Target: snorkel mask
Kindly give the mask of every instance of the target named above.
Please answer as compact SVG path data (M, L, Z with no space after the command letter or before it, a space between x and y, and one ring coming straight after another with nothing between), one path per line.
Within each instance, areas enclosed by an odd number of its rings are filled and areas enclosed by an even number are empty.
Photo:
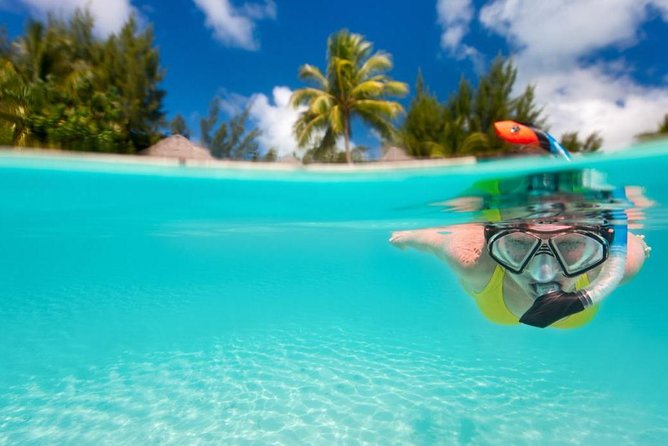
M542 231L534 229L526 224L494 226L489 224L485 229L485 236L489 253L492 258L510 272L517 274L522 274L537 255L549 255L555 259L564 275L569 278L576 277L602 264L608 257L611 243L614 238L614 230L610 225L595 227L575 226L564 229L549 231Z
M510 271L519 274L540 254L554 256L565 277L574 277L601 266L598 276L584 289L566 292L553 282L544 288L533 304L520 319L522 323L543 328L563 318L599 303L615 289L624 276L627 250L627 218L624 210L614 209L605 211L599 210L598 224L590 225L567 224L568 229L555 232L530 230L521 218L507 223L500 221L486 225L485 230L488 252L495 261ZM571 160L570 155L551 135L532 126L510 121L494 123L498 136L509 143L538 145L556 157ZM562 205L553 195L559 189L554 187L555 181L546 181L558 174L539 174L540 181L533 181L526 195L538 198L539 207L544 209L543 215L535 214L529 218L535 221L535 217L548 217L551 223L559 222ZM606 192L610 201L625 201L624 189L617 188ZM544 280L549 283L549 276Z

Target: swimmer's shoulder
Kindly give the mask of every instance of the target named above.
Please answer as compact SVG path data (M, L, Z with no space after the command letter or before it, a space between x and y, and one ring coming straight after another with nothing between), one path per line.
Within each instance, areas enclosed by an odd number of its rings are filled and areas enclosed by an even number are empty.
M630 232L628 233L627 248L627 258L625 268L625 272L622 284L623 283L631 279L636 275L637 275L642 268L646 259L649 255L651 249L647 244L644 236L634 234Z

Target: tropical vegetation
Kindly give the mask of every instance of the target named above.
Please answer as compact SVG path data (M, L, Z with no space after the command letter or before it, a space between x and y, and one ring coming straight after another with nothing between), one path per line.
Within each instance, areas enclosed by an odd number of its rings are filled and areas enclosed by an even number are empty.
M200 133L201 143L208 148L213 156L220 159L245 160L257 160L259 157L259 144L256 138L261 134L258 129L247 130L247 125L250 112L249 106L241 112L231 117L230 122L221 122L216 130L215 127L218 121L218 117L220 110L220 101L217 97L211 101L208 116L200 120Z
M567 132L562 135L560 143L571 153L589 153L594 152L601 148L603 143L603 139L598 132L594 132L589 135L583 140L579 139L579 132Z
M51 16L45 23L34 21L28 23L25 34L10 44L5 44L0 56L0 144L19 146L36 146L76 150L134 153L157 141L161 136L159 131L164 115L162 104L165 93L159 86L164 74L154 42L151 26L139 31L136 19L132 16L118 33L101 40L93 36L93 18L88 12L80 10L67 22Z
M190 136L190 131L187 125L185 118L181 114L177 114L169 123L169 129L172 135L180 135L189 138Z
M507 153L515 149L496 136L493 126L494 121L511 119L519 122L530 123L540 128L546 128L547 118L543 110L535 102L534 92L536 87L530 84L517 96L512 95L518 72L511 61L498 56L490 66L489 70L479 78L476 88L466 79L462 79L457 90L445 102L441 102L425 85L420 72L416 84L416 94L411 103L395 144L405 148L410 155L420 158L462 156L466 155L489 156ZM600 148L602 141L599 135L595 133L580 141L576 132L566 134L561 138L567 148L577 152L590 152Z
M0 28L0 145L125 153L136 153L169 134L192 135L184 117L179 114L166 123L163 102L166 93L160 86L166 72L161 65L151 26L141 27L132 16L120 31L105 38L94 37L94 18L85 10L78 10L68 21L51 16L44 22L32 21L27 24L24 34L11 41ZM493 121L511 119L546 128L549 118L535 100L535 85L530 85L518 92L515 86L517 71L511 60L499 56L475 82L462 78L456 90L443 100L435 96L418 72L414 95L406 110L398 100L409 92L407 84L391 78L392 58L388 52L374 50L373 45L363 36L344 29L331 35L327 42L325 70L309 64L299 67L299 78L307 85L294 91L290 104L301 111L293 129L303 162L359 162L367 159L370 149L353 143L353 128L364 124L381 137L382 145L403 147L409 155L420 158L448 157L468 155L493 156L507 154L514 149L499 139L493 129ZM213 98L208 114L199 121L200 141L216 158L275 161L278 157L277 149L270 147L261 153L258 128L254 128L248 107L226 120L219 120L220 98ZM586 153L598 150L604 143L599 133L581 137L577 131L561 135L561 142L569 151ZM655 131L636 135L639 140L668 136L668 113Z
M330 154L337 138L343 137L346 162L352 163L353 159L350 144L352 133L352 118L359 118L386 139L394 138L395 129L392 121L403 112L402 104L387 98L405 96L409 90L405 83L392 80L387 73L393 67L390 55L381 51L373 52L373 45L361 35L342 30L329 37L327 47L327 66L324 73L317 67L307 64L302 66L299 71L299 77L312 86L296 90L291 97L291 105L304 108L294 126L294 133L299 147L306 147L313 143L314 154Z

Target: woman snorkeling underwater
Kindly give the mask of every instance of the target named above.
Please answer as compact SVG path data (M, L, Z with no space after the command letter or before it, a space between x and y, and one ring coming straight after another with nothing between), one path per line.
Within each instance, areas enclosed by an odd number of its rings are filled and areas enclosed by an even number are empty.
M536 222L498 225L468 224L422 230L394 232L390 243L402 248L409 247L433 253L453 269L466 292L473 297L481 312L491 321L501 324L523 323L540 327L574 328L589 322L597 311L599 303L620 284L634 276L642 267L649 249L641 237L626 232L626 252L620 260L612 259L606 226L586 227L540 221Z
M409 247L433 253L453 269L464 289L475 301L479 309L489 320L501 324L524 324L540 327L574 328L584 325L594 317L600 303L620 284L638 273L650 251L642 236L635 235L627 231L627 216L620 203L629 202L619 189L599 189L583 183L583 172L567 172L532 175L504 183L516 189L514 194L502 193L503 181L488 182L485 186L487 201L482 207L486 222L457 225L448 227L394 232L389 241L399 248ZM515 143L538 143L544 148L557 145L556 149L549 149L552 154L568 157L568 153L551 137L543 132L517 123L507 121L496 125L498 136ZM512 204L522 203L523 214L519 217L508 201L512 196L522 199ZM510 135L522 135L522 140L505 138L503 131L514 132Z

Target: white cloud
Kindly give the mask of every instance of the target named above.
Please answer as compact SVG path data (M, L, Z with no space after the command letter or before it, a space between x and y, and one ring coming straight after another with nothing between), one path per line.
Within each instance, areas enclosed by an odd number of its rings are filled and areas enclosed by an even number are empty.
M436 8L438 23L442 26L441 47L457 58L462 58L469 57L474 58L478 56L478 51L474 48L461 42L469 30L469 26L474 14L474 9L471 0L438 0Z
M101 36L106 36L119 30L127 20L134 10L129 0L19 0L19 2L29 9L32 14L39 17L45 17L48 13L63 14L65 17L71 15L76 8L83 9L88 8L95 19L95 33Z
M634 135L643 131L656 129L657 121L668 112L668 88L644 86L633 81L629 74L634 68L621 58L613 62L591 61L601 49L617 49L621 51L638 43L642 38L641 25L656 12L660 12L664 20L668 20L668 0L565 0L545 2L526 0L493 0L481 9L478 18L482 25L506 39L514 50L513 59L518 69L518 90L529 83L536 85L536 99L545 109L550 119L551 131L558 137L562 132L579 130L583 134L598 130L604 138L605 148L612 149L623 147L631 143ZM465 30L469 27L468 13L462 13L460 22L452 19L449 23L466 23ZM460 45L465 36L452 34L451 43ZM469 3L462 0L456 3Z
M255 128L261 131L258 141L263 152L273 148L279 157L296 154L303 155L303 149L299 148L293 134L293 127L301 112L305 110L304 105L296 109L290 105L290 98L293 92L290 88L283 86L275 86L270 97L262 93L254 93L249 97L221 89L219 103L223 112L229 117L239 114L248 107L250 120ZM337 148L343 151L344 144L343 137L338 137L336 143ZM316 139L322 137L324 131L317 130L314 135ZM351 147L355 147L355 143L351 140Z
M655 3L656 8L660 11L664 19L664 20L668 21L668 0L657 0Z
M249 98L238 93L230 92L225 89L221 89L219 94L220 94L219 104L221 108L221 110L231 117L232 116L242 113L249 104Z
M579 57L589 54L594 51L615 45L621 47L635 44L638 38L638 27L647 17L647 6L653 2L646 0L566 0L546 2L538 2L526 0L495 0L480 10L480 20L483 25L503 36L518 49L527 60L539 64L538 69L555 68L565 65L569 67L576 63Z
M250 50L259 50L259 43L255 37L255 21L268 18L275 19L276 15L276 7L273 0L267 0L262 4L246 4L241 7L236 7L227 0L193 0L196 5L206 16L206 25L212 29L216 38L225 45Z
M287 87L277 86L272 91L272 99L261 93L254 94L250 99L251 103L250 114L253 120L262 133L259 139L261 146L266 150L273 148L277 151L278 156L280 157L292 154L297 150L297 145L293 135L293 126L298 117L301 110L292 108L289 102L292 90Z
M546 104L546 112L552 123L551 131L556 137L567 131L579 131L583 136L597 130L603 136L606 149L616 149L626 147L632 142L633 136L644 131L654 131L658 126L658 122L668 111L668 89L655 87L642 87L626 76L614 76L602 71L599 66L594 66L538 75L531 80L537 84L537 98L540 103Z
M261 93L253 94L248 101L250 105L250 115L257 128L261 130L261 135L258 139L263 150L275 149L279 157L295 154L302 155L304 150L299 148L293 134L293 127L300 114L305 109L304 105L294 109L290 104L290 98L293 92L290 88L282 86L273 87L272 99ZM343 137L337 137L336 146L339 151L345 150ZM324 131L317 130L314 136L315 140L324 136ZM356 143L351 139L350 148L355 147Z

